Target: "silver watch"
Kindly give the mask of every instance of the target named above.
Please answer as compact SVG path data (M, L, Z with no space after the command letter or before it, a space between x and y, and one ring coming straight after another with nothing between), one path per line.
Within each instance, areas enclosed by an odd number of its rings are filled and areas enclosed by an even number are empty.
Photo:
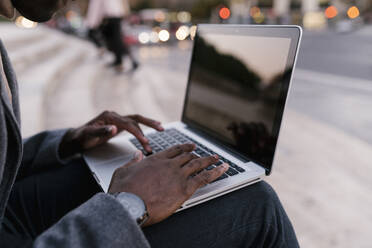
M129 213L132 218L136 221L139 226L141 226L145 223L148 218L148 214L146 206L144 202L141 198L134 194L125 192L119 192L121 193L117 193L113 194L113 195Z

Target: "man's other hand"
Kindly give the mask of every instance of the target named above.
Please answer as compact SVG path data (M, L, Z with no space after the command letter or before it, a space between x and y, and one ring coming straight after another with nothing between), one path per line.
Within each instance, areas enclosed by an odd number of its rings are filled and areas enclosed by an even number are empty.
M81 127L68 131L61 142L60 149L60 156L63 158L76 154L95 147L104 143L118 134L123 131L127 131L134 135L140 142L146 151L151 152L151 148L139 125L142 124L151 127L158 131L162 131L164 130L160 122L138 115L134 115L122 116L114 112L106 111L97 117Z
M149 218L145 225L146 226L157 223L168 217L178 209L186 200L190 198L197 189L213 181L222 175L228 168L228 164L223 164L211 170L203 170L208 166L216 163L218 159L217 155L213 156L200 158L194 154L190 153L195 149L195 144L187 144L183 145L178 145L164 151L148 157L144 160L142 153L138 151L134 159L127 164L119 168L114 172L109 189L109 193L126 192L135 194L141 198L145 203L149 214Z

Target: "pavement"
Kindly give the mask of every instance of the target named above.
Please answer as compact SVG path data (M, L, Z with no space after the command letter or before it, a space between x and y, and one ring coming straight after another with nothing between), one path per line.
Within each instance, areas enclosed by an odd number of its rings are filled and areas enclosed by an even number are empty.
M356 32L348 34L322 33L305 33L292 89L284 119L273 172L267 180L273 185L294 225L301 247L371 247L372 213L372 164L370 160L372 151L372 134L369 130L372 123L372 79L370 46L372 42L371 28L367 27ZM180 120L186 84L191 45L189 41L168 47L159 46L135 48L135 53L141 62L141 67L134 72L127 71L123 74L117 74L104 66L112 59L107 55L99 59L95 48L88 42L41 27L31 31L18 29L13 25L1 24L0 31L3 40L8 49L19 79L24 137L43 130L79 126L106 109L113 110L125 114L139 113L166 122Z

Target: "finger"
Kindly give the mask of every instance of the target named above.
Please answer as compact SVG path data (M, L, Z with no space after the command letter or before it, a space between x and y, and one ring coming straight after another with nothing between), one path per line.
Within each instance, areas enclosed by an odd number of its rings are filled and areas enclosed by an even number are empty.
M106 142L110 139L115 136L117 132L117 128L113 126L96 126L98 127L93 126L89 126L84 128L81 136L82 144L81 144L84 150L89 149L97 146Z
M147 152L151 152L152 150L148 143L149 143L148 139L146 138L142 132L143 131L139 128L140 127L132 123L131 122L125 129L136 137L143 147Z
M185 152L181 154L173 159L175 163L181 167L191 161L191 160L199 158L198 156L192 153L188 152Z
M127 168L131 166L136 163L140 162L143 158L143 153L141 151L137 150L134 154L132 159L129 162L122 166L123 168Z
M158 131L164 131L164 129L161 124L161 122L151 119L144 117L140 115L131 115L130 117L137 122L153 128L157 130Z
M110 112L106 115L110 116L106 118L108 118L116 124L119 130L120 131L125 130L134 135L139 141L143 147L147 152L152 152L152 148L148 145L149 141L148 140L144 135L141 129L136 121L131 118L125 117L123 117L118 114L114 112Z
M185 152L192 152L195 148L195 144L190 144L192 143L188 144L176 145L164 151L158 153L157 155L161 157L169 158L173 158Z
M113 125L106 125L104 126L89 126L84 130L84 134L91 137L95 137L104 138L116 135L117 133L117 127Z
M221 176L228 170L229 166L229 165L225 163L211 170L206 170L200 173L193 177L189 177L190 182L188 186L190 187L190 191L194 192L199 188L204 186L214 181Z
M212 156L200 158L193 160L184 166L183 169L185 172L187 176L189 176L197 173L211 165L217 162L219 158L218 155L214 155Z

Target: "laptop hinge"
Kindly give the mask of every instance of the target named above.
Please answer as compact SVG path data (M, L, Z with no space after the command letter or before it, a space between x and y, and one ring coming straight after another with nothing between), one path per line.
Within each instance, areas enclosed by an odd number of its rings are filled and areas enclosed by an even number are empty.
M187 124L186 129L207 140L212 143L216 146L230 154L237 158L245 163L250 162L251 160L242 155L230 148L224 145L216 139L210 136L204 132L188 125Z

